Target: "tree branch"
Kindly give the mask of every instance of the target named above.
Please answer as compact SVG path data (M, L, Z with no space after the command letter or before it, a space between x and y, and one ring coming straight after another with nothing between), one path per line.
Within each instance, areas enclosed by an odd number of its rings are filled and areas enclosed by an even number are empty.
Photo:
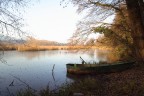
M117 11L121 11L120 10L119 8L114 6L115 5L107 4L103 4L99 2L94 2L90 0L88 0L89 4L93 4L97 6L105 7L109 8L114 9Z

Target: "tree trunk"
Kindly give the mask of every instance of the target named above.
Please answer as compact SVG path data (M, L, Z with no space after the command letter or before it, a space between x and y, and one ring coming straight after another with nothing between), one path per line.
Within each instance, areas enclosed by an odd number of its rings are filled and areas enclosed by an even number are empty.
M143 2L143 0L142 3L140 3L138 2L142 0L127 0L126 1L127 7L129 18L130 26L132 30L131 34L133 39L134 52L134 55L137 55L135 56L138 61L144 61L144 28L143 17L142 19L143 15L143 11L142 8L144 7L139 5L144 3Z
M144 0L138 0L140 8L141 14L143 21L142 19L143 23L143 27L144 25Z

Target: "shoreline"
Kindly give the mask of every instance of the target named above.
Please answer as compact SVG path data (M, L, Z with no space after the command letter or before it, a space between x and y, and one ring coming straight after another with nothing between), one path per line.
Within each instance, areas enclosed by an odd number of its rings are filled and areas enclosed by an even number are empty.
M19 95L18 93L17 96L22 96L23 94L27 94L27 96L30 96L29 94L31 94L31 96L71 96L75 96L74 94L78 93L79 94L83 94L80 96L142 96L144 93L144 82L143 84L144 78L144 74L143 76L144 68L144 63L142 63L141 66L136 66L132 68L121 72L117 72L106 74L104 74L92 75L92 77L88 76L90 77L83 78L79 80L77 78L74 82L70 83L66 83L60 86L59 87L58 89L54 90L49 89L49 87L40 89L39 94L36 93L29 89L29 90L27 89L22 91L18 91Z
M7 47L7 46L2 49L0 49L0 51L8 51L12 50L21 51L40 51L55 50L76 50L87 49L91 49L106 50L111 50L114 48L103 46L98 47L100 46L32 46L28 45L30 46L25 45L21 45L19 46L12 46L8 47L10 46Z

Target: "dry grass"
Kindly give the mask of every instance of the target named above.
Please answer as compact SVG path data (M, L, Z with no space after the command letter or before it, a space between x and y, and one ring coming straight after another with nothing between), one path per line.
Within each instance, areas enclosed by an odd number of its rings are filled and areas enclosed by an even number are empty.
M36 51L49 50L73 50L86 49L97 49L106 50L110 50L110 48L99 47L93 46L33 46L27 45L29 46L23 45L19 45L21 46L18 46L17 50L20 51Z
M16 50L18 48L15 46L8 45L4 46L0 46L0 50L2 51L11 50Z
M51 50L72 50L87 49L93 49L108 50L112 50L112 48L104 46L84 46L80 45L70 46L64 45L66 46L62 45L64 46L54 46L56 45L52 46L54 45L47 46L34 44L18 44L20 45L16 44L14 45L12 44L5 44L0 46L0 50L11 50L26 51L36 51Z

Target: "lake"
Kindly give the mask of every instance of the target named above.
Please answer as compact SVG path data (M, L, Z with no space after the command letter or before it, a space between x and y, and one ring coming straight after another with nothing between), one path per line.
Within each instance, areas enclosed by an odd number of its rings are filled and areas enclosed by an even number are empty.
M107 57L108 51L96 50L83 50L79 51L75 50L54 50L50 51L27 51L23 52L13 51L5 51L3 56L1 51L1 58L0 56L1 61L6 62L8 63L4 63L0 62L0 95L3 96L4 94L11 93L15 93L17 89L18 90L22 89L27 88L27 85L31 87L36 90L39 90L46 87L48 84L51 88L51 89L55 88L58 86L59 86L65 82L71 82L72 80L66 76L67 72L66 71L66 64L69 63L81 63L80 56L87 62L92 62L107 61ZM53 68L54 66L54 70Z

